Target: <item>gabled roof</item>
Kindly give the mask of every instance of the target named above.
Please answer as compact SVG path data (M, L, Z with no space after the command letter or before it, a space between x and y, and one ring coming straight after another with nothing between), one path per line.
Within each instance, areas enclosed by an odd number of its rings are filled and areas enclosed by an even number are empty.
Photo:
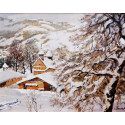
M18 72L12 71L0 71L0 83L2 83L15 78L20 78L24 76L24 75Z
M27 76L27 78L22 78L24 79L16 83L17 85L23 82L34 79L34 78L38 78L44 81L45 82L46 82L55 87L57 87L57 81L54 75L53 74L53 73L48 72L46 73L45 73L33 76L29 75L31 76Z
M40 57L33 63L33 67L39 59L44 63L43 61ZM44 65L45 65L46 64L44 64Z
M40 57L34 62L33 67L39 59L42 61L47 68L54 68L52 69L56 68L53 66L53 61L49 59L46 57L45 57L43 61Z
M54 76L52 72L48 72L46 73L40 74L38 77L44 81L50 84L55 87L57 87L57 80L56 76Z
M52 60L47 58L48 57L44 57L44 61L43 62L46 66L48 68L55 68L53 65L53 61Z

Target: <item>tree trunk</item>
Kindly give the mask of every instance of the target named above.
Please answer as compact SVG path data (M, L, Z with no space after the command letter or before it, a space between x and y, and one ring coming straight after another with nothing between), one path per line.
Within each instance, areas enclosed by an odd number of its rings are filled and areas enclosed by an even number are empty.
M108 94L106 94L107 98L105 102L107 106L104 107L104 112L112 112L113 108L114 100L117 86L119 79L122 73L123 69L125 65L125 59L119 67L118 71L117 71L119 74L120 75L116 77L114 82L111 86L111 88Z
M119 78L116 78L115 82L113 83L111 87L112 87L108 94L106 94L107 98L106 100L107 106L104 110L104 112L112 112L113 108L114 101L116 90L116 89L118 82Z
M23 61L23 71L24 69L23 73L25 74L25 65Z
M17 59L16 62L16 73L18 69L17 68Z
M30 61L30 71L32 74L32 63Z

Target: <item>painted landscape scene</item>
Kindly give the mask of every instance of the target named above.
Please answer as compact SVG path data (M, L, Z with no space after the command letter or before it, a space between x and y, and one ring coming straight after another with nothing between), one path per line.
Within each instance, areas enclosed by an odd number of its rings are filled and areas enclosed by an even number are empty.
M81 13L77 14L69 13L71 14L55 13L47 14L41 13L37 14L28 14L0 13L0 112L124 112L125 110L125 14L117 13L99 13L87 14Z

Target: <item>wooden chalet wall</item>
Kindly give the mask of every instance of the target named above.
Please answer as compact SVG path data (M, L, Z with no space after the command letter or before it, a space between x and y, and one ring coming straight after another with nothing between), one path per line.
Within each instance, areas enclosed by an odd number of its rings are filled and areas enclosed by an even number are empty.
M28 80L24 82L20 83L18 88L21 89L28 89L41 90L50 91L51 85L50 84L45 82L42 80L38 78L33 78L35 79ZM29 84L27 87L26 83L28 83L32 84L37 83L37 86L31 86L33 85L29 86Z
M21 78L15 78L2 83L0 83L0 87L7 87L14 84L19 81L22 80L22 76Z
M42 62L39 58L33 67L33 69L40 70L45 70L47 68L43 62Z
M37 70L39 71L34 71L33 74L36 75L45 73L45 71L43 71Z
M28 87L24 84L28 83L32 84L37 83L42 84L42 80L38 78L33 78L35 79L28 80L21 83L20 83L18 88L21 89L28 89L28 88L38 90L38 86L37 87L31 86ZM36 89L36 88L37 88L37 89Z
M38 86L26 86L26 89L31 89L38 90Z

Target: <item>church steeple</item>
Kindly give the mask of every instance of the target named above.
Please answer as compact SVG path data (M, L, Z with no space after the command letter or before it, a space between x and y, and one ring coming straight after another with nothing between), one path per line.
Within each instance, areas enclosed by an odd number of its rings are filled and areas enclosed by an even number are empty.
M39 56L43 61L44 59L44 52L42 48L42 44L41 47L41 48L38 54L39 54Z
M44 51L42 50L40 50L38 54L39 54L39 56L43 61L44 59Z

